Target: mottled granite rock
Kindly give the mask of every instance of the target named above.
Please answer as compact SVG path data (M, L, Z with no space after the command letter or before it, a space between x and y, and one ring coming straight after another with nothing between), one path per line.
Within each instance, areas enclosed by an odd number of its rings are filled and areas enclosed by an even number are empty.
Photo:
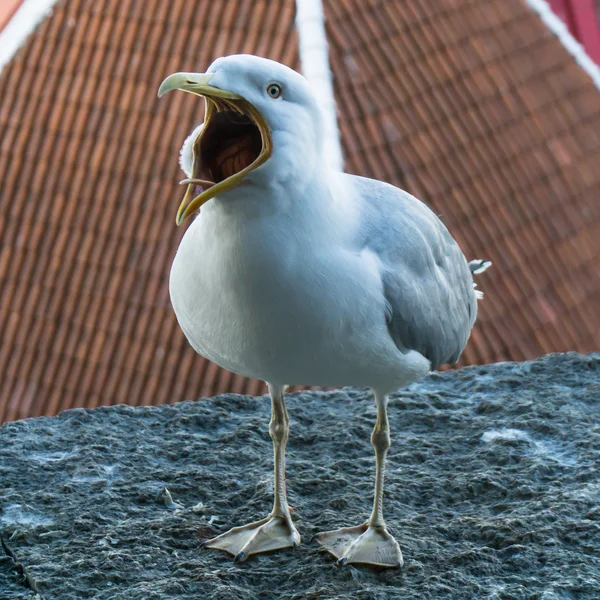
M200 541L234 525L260 518L270 510L272 481L268 399L230 395L157 408L118 407L68 411L54 418L40 418L6 424L0 428L0 530L5 543L47 600L96 599L166 600L345 599L585 599L600 598L600 355L566 354L521 364L507 363L434 374L393 396L389 409L393 437L387 471L385 512L389 527L404 547L404 571L340 567L310 539L317 531L358 524L369 515L375 462L369 438L376 414L369 392L351 389L328 393L300 393L287 397L292 429L288 449L288 490L304 542L299 550L259 556L237 566L228 554L200 549ZM0 600L35 598L6 556L0 558ZM170 489L175 505L164 501L163 488Z

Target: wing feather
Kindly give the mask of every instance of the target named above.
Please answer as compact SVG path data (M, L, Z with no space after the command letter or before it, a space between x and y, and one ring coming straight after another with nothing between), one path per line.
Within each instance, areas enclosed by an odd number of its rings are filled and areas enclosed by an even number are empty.
M418 351L430 360L433 368L445 363L453 363L457 361L469 337L477 312L477 304L471 271L461 250L439 218L424 204L406 192L388 184L354 176L346 176L352 178L360 193L364 212L361 219L361 243L378 254L382 267L382 283L389 333L398 348Z

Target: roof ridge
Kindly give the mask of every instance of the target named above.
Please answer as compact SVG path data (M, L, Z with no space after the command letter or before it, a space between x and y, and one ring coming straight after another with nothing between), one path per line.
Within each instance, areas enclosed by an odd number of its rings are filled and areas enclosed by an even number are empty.
M325 19L321 0L296 0L297 11L296 20L299 42L299 49L302 71L308 81L315 90L315 95L319 96L320 104L324 118L324 148L330 164L335 170L343 171L343 156L339 128L337 122L337 114L335 97L333 87L333 77L329 63L327 35L325 29Z
M600 68L587 53L584 48L569 31L567 26L552 10L547 0L525 0L532 10L538 14L545 25L557 36L559 40L583 70L590 75L596 87L600 90Z
M50 14L53 6L58 0L23 0L3 29L0 32L0 73L15 55L38 25Z

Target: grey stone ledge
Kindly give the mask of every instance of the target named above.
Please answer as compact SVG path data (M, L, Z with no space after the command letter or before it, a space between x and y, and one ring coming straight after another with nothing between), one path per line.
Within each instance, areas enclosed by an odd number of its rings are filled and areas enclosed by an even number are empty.
M57 416L7 423L0 427L0 534L22 570L18 573L13 559L0 552L0 600L34 599L36 595L23 579L23 568L42 599L66 600L87 598L140 600L371 599L486 598L591 599L600 597L600 356L569 353L522 363L502 363L431 375L392 396L390 404L392 443L388 460L384 509L389 528L401 543L406 561L402 572L351 566L341 568L310 539L319 531L361 523L370 513L375 462L369 438L376 412L369 391L348 388L334 392L290 394L286 399L292 423L288 448L288 491L303 541L300 549L255 557L236 565L229 555L199 548L201 541L230 527L263 517L271 509L272 453L268 431L269 399L229 395L159 407L117 407L69 410ZM164 488L170 491L173 502L165 502Z

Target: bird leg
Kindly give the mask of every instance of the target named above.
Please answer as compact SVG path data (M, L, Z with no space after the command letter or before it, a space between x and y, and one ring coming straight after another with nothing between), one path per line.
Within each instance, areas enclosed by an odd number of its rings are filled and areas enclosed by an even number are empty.
M369 520L359 526L342 528L337 530L317 534L317 541L336 557L340 566L349 563L364 563L379 566L400 568L403 564L403 557L398 543L389 533L383 518L382 504L383 500L385 460L390 444L389 424L387 414L387 397L375 393L377 408L377 420L370 440L375 449L376 463L376 474L373 509Z
M223 550L235 556L235 561L243 561L253 554L291 547L296 548L300 543L301 538L292 521L286 495L285 466L285 451L289 429L289 417L284 403L283 388L277 386L269 385L272 402L272 415L269 427L270 435L273 441L274 453L274 503L272 512L264 519L231 529L225 533L204 543L203 547Z

